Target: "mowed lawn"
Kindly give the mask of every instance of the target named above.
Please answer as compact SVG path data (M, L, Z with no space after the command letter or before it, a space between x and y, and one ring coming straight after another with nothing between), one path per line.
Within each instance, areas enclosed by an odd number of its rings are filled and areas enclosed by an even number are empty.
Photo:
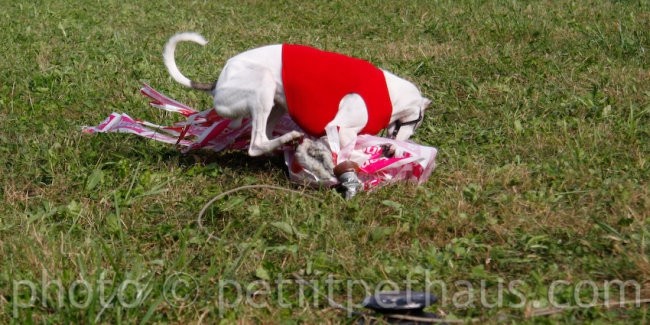
M646 1L215 1L2 1L0 10L0 323L217 323L221 320L266 323L354 323L358 317L338 308L332 301L356 311L368 291L397 289L428 290L441 298L430 310L452 321L482 323L649 323L650 288L650 3ZM84 135L80 126L96 124L114 111L162 124L178 121L180 116L152 109L138 91L143 82L193 107L208 108L212 104L208 94L183 88L169 77L160 57L167 38L180 31L199 31L210 41L206 47L181 43L176 54L181 71L197 81L213 81L229 56L257 46L284 42L305 44L362 58L414 82L433 103L413 141L439 148L438 167L424 186L397 184L344 201L334 190L305 189L289 183L282 158L251 158L240 152L180 154L174 147L124 134ZM217 201L198 224L198 212L212 197L238 186L264 184L293 189L299 193L266 189L240 190Z

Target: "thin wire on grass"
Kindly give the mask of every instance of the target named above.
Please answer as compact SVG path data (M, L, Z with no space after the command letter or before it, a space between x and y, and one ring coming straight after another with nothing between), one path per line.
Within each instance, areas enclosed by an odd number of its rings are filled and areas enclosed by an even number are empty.
M463 319L455 319L433 318L427 318L409 315L401 314L388 314L384 317L391 319L395 319L399 320L410 321L418 323L431 323L454 324L468 324L477 323L481 321L481 320L477 318Z
M642 304L650 304L650 299L636 299L634 300L625 300L613 303L608 302L606 303L594 304L582 307L583 306L553 307L533 310L526 318L533 318L543 316L548 316L557 314L562 313L568 310L585 309L597 307L604 307L607 309L623 308L628 305L632 305L634 304L638 306Z
M227 195L243 190L260 189L269 189L276 190L298 194L302 195L309 198L322 202L321 199L303 192L283 187L270 185L259 184L257 185L246 185L235 188L219 194L214 197L203 206L198 215L197 219L197 223L199 228L207 233L206 229L203 225L202 220L203 216L207 210L213 203ZM212 238L218 238L214 236L213 237L213 233L208 233L208 241Z

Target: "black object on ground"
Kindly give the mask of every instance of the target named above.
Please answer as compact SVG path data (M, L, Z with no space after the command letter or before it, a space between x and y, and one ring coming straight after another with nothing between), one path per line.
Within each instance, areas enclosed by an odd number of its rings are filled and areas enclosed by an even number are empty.
M379 292L365 298L362 304L365 308L371 309L381 315L389 324L421 324L440 323L440 319L438 315L423 310L437 301L437 297L427 292L405 291L386 291L384 292ZM359 323L366 323L366 320L362 319Z

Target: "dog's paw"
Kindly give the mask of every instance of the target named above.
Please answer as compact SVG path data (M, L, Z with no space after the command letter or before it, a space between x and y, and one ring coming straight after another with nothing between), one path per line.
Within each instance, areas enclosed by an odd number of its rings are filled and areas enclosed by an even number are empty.
M266 150L262 150L258 148L253 148L255 147L250 146L248 150L248 155L252 157L256 157L261 156L267 153L267 151Z
M289 133L293 139L294 140L296 140L304 138L305 135L303 133L296 131L292 131Z
M283 143L292 143L296 145L300 144L305 138L304 134L297 131L292 131L288 133L287 133L282 136Z

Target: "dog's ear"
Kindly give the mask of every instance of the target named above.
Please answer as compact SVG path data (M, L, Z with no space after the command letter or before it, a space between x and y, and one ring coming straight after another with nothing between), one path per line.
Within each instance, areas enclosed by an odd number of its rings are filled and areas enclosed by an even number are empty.
M422 101L422 105L423 109L425 109L429 107L432 102L432 101L427 98L424 98L423 96Z

